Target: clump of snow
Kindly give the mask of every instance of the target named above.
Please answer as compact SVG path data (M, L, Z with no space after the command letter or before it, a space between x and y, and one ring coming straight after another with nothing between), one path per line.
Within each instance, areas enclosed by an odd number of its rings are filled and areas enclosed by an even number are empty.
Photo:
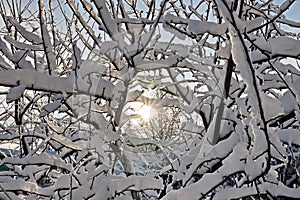
M20 84L20 85L9 89L9 91L6 97L6 100L8 103L18 99L22 96L26 88L26 85L24 84Z

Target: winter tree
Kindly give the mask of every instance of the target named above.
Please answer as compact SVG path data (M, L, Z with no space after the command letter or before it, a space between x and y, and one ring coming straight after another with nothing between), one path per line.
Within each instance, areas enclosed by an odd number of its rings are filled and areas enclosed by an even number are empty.
M0 199L210 199L271 199L300 198L300 138L299 121L300 47L299 34L300 22L286 17L286 13L300 4L294 0L142 0L61 0L37 1L7 0L0 3L1 18L0 23L0 155Z

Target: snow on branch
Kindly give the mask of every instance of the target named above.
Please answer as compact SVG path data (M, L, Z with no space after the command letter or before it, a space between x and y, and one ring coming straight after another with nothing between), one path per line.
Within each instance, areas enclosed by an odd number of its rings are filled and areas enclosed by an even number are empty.
M16 19L10 16L7 16L6 18L17 30L22 36L30 42L32 42L34 44L38 45L42 44L43 41L42 41L41 37L36 34L32 33L31 31L27 31L20 23L18 23Z
M299 159L300 153L299 128L300 115L299 96L299 69L300 45L298 36L299 22L289 19L288 8L294 9L295 0L284 0L280 6L274 1L203 0L199 1L157 1L153 0L135 1L88 0L26 1L0 1L1 33L0 48L0 198L9 199L160 199L219 199L250 198L260 199L287 198L299 198Z
M7 157L1 160L1 165L5 164L24 165L40 165L45 164L50 166L59 167L66 170L71 171L72 169L72 167L68 164L67 164L60 158L55 156L51 156L46 153L41 153L41 154L33 156L29 156L22 158L16 159L18 158L13 158Z
M28 89L44 91L60 93L71 94L85 94L89 95L103 98L108 99L112 99L112 92L114 89L114 85L110 82L100 77L96 78L93 78L91 84L85 79L80 78L76 79L74 75L71 75L67 77L60 77L52 76L32 70L21 69L19 70L9 70L0 72L0 85L4 86L13 87L23 84Z

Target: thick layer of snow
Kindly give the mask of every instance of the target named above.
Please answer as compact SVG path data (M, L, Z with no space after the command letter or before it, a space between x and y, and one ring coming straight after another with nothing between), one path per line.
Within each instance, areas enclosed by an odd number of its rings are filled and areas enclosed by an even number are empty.
M231 174L239 171L243 171L244 165L240 160L246 157L247 157L247 150L240 144L235 147L233 152L226 158L225 158L223 162L223 166L219 168L220 169L213 173L208 173L204 174L200 181L185 187L178 190L174 190L170 191L167 195L162 198L164 199L177 200L184 199L188 199L192 200L195 199L195 200L208 193L211 188L213 188L223 181L223 177L225 177L231 175Z
M68 164L66 163L60 158L56 156L51 156L46 153L41 153L41 154L33 156L29 156L22 158L15 158L7 157L1 160L1 165L8 163L11 164L33 165L45 164L46 165L59 167L65 169L69 171L72 171L72 167Z
M59 5L54 1L44 5L41 1L30 1L23 6L6 6L0 3L7 10L0 9L3 19L0 42L0 85L10 87L0 92L0 145L15 142L14 150L1 149L1 165L6 171L0 171L0 198L18 199L17 194L20 198L35 199L43 198L64 199L132 199L136 196L147 199L195 199L204 198L229 199L264 194L271 198L299 198L299 143L299 65L300 45L297 31L290 32L286 25L299 28L299 23L286 19L282 13L295 1L288 0L278 7L275 1L255 1L250 5L245 1L222 0L218 1L202 1L197 5L188 1L115 1L97 0L67 1ZM142 120L140 113L131 112L132 104L150 104L158 115L149 120ZM224 84L229 83L229 94L224 95ZM16 15L14 8L19 14L18 18L10 17Z
M300 145L300 139L299 134L300 136L300 132L299 130L290 128L291 129L282 129L277 131L277 133L281 141L290 145L294 144L296 145Z
M9 92L6 97L6 101L9 102L11 102L20 98L23 94L25 89L26 89L26 85L24 84L19 84L21 85L11 88L10 88Z
M23 37L34 44L37 44L38 45L43 43L42 39L41 38L41 37L34 33L30 31L27 31L23 26L18 23L16 19L11 16L8 16L6 17L10 23L14 26Z
M80 77L77 79L71 75L68 77L60 77L52 76L32 70L24 69L18 70L9 70L0 72L0 84L6 86L15 86L19 83L26 86L27 89L30 89L46 91L66 93L74 94L78 93L89 94L95 96L103 97L108 99L112 99L112 93L114 89L114 85L111 82L107 81L100 77L91 77L91 82L87 79L81 79Z

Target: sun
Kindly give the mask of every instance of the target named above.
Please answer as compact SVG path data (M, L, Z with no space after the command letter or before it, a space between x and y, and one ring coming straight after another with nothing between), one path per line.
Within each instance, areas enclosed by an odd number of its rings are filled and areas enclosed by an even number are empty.
M157 111L153 108L150 106L146 105L142 105L138 111L138 114L142 117L144 121L148 121L155 117L157 115Z

